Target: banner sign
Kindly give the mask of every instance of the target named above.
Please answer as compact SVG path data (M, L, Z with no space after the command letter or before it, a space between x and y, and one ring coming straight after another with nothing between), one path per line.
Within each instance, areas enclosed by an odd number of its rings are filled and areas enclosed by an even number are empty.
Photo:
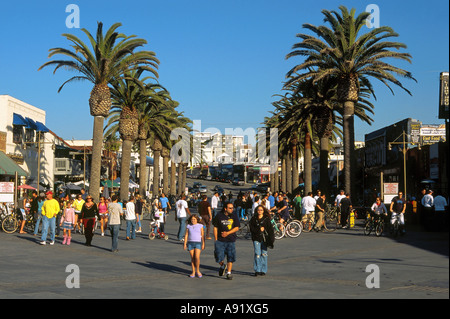
M439 119L449 119L449 73L447 72L442 72L440 75L440 89L439 110Z

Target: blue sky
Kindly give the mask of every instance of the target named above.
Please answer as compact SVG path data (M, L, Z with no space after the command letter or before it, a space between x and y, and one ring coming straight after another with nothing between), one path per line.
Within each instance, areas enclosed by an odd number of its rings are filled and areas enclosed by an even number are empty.
M356 121L356 140L363 140L365 134L408 117L420 120L425 124L444 123L438 117L439 72L449 71L449 4L447 0L409 1L360 1L240 0L185 0L101 1L62 0L44 1L26 0L26 1L2 3L0 22L0 94L8 94L47 111L47 126L65 139L91 139L93 120L89 112L88 100L92 84L80 82L70 83L58 94L58 87L75 73L60 69L54 76L52 68L36 71L47 59L49 49L53 47L68 47L68 43L60 34L73 33L87 41L80 29L68 29L65 23L68 15L65 11L67 4L79 5L81 27L95 33L98 20L108 27L118 21L124 25L118 30L128 35L134 34L149 41L145 49L155 51L160 60L159 81L180 104L179 109L192 119L202 121L202 130L213 126L225 133L225 128L257 128L273 108L271 104L276 100L275 94L281 94L286 72L293 66L302 62L300 58L286 61L285 57L297 41L296 34L307 31L301 28L304 23L319 25L323 22L322 9L335 10L342 4L359 12L364 11L367 5L373 3L380 7L380 25L389 25L401 36L396 40L409 45L406 51L413 55L413 64L394 63L411 71L419 83L403 79L403 84L413 93L412 97L396 87L394 96L382 85L374 81L378 101L374 101L376 114L372 126Z

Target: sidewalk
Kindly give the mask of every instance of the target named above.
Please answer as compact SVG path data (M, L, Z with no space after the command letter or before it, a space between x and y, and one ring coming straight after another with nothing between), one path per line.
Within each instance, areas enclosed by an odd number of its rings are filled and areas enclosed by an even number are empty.
M57 240L54 246L38 244L39 239L29 234L6 234L0 231L0 298L101 298L134 299L138 298L213 299L261 299L370 298L449 298L448 233L426 233L411 229L406 237L396 240L386 237L364 236L361 228L349 230L339 230L334 233L303 233L297 239L285 238L275 243L275 249L269 251L269 271L266 277L253 277L253 247L250 240L238 240L236 244L237 250L237 260L233 268L234 279L230 281L218 276L218 267L213 258L213 240L208 240L201 256L201 270L204 278L188 278L191 271L189 253L183 250L183 245L175 239L178 227L172 211L165 228L170 240L148 239L148 220L143 221L143 232L134 240L126 242L124 222L119 238L119 253L110 253L111 241L109 233L103 237L97 232L90 247L84 246L84 235L74 234L71 246L61 246L62 237ZM380 269L380 289L370 289L366 288L366 266L376 264ZM80 271L80 288L66 288L66 280L72 273L66 271L66 266L76 264Z

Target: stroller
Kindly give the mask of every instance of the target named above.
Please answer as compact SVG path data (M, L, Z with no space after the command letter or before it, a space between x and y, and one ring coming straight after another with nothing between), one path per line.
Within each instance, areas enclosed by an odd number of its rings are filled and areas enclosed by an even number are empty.
M170 238L165 233L161 231L159 217L158 219L155 215L155 212L152 212L151 215L150 228L149 239L152 240L156 238L161 239L167 240Z

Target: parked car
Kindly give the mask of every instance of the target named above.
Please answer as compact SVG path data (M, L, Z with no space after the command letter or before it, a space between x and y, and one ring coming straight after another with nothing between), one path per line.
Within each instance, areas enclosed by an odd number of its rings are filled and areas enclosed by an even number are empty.
M199 187L199 192L202 193L207 193L207 187L202 185L202 186Z
M244 180L243 180L236 178L235 178L232 183L233 185L240 186L244 186L245 184Z

